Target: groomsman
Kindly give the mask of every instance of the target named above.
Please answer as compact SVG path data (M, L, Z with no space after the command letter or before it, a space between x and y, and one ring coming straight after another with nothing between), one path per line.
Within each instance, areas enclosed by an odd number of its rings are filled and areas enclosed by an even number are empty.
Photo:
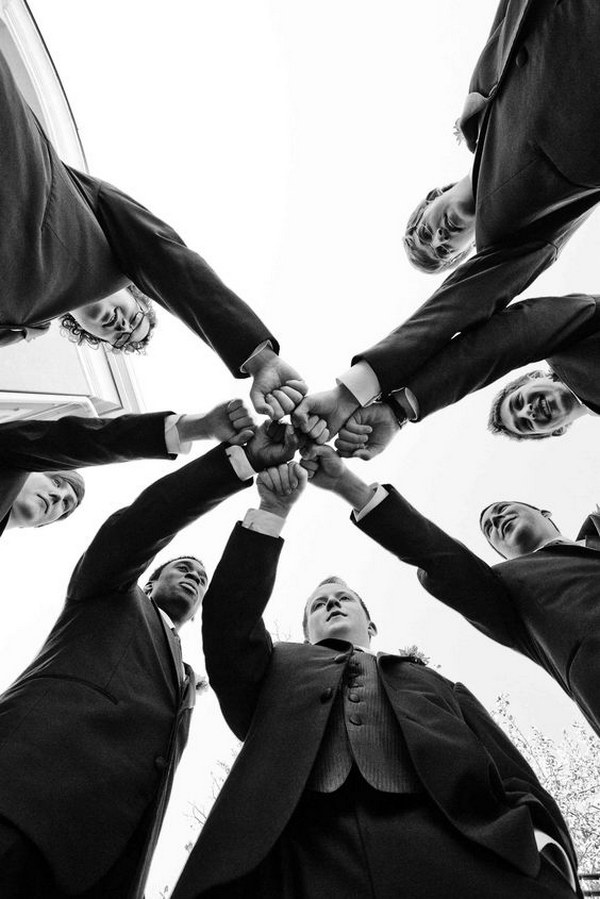
M484 536L506 560L494 566L488 564L417 511L391 485L377 486L375 492L354 475L353 480L361 490L370 492L371 500L361 517L355 516L354 524L402 561L418 568L418 579L426 590L446 605L458 612L486 636L524 655L542 667L576 703L596 732L600 735L600 607L597 601L598 581L600 577L600 517L594 514L587 519L576 542L563 536L550 518L550 513L522 503L510 501L494 503L482 512L481 523ZM318 457L325 449L317 448L312 452Z
M84 482L81 474L73 469L84 466L108 464L142 458L174 458L177 453L188 450L191 442L202 439L228 440L233 443L245 443L252 435L252 420L240 399L218 405L208 413L196 415L177 415L170 413L127 415L112 419L67 416L55 421L40 420L14 421L0 424L0 536L6 529L40 527L68 517L80 504L84 495Z
M148 487L130 506L115 513L105 522L73 571L62 613L35 659L0 698L0 894L3 899L140 899L178 762L185 745L195 693L193 672L182 660L178 631L197 611L208 582L203 564L194 556L183 556L157 568L142 590L137 583L155 557L182 530L231 495L250 485L254 471L292 456L297 444L290 431L279 434L261 427L246 449L223 444ZM35 584L35 574L27 574L28 583Z
M371 652L370 643L377 630L364 600L339 577L329 577L316 586L304 606L304 643L273 643L261 618L273 587L282 541L278 534L306 479L296 466L280 466L259 476L260 507L236 525L203 603L203 641L209 677L228 724L245 744L208 818L173 895L173 899L257 899L277 896L283 899L422 899L444 899L451 894L467 899L567 897L580 894L575 878L576 862L567 829L554 801L542 788L530 767L469 691L434 672L413 656ZM339 494L368 518L374 492L355 478L328 446L315 451L317 460L305 463L314 474L314 482Z
M410 398L401 393L430 361L451 344L455 335L491 320L556 260L565 244L600 201L600 77L595 36L600 28L600 5L594 0L551 2L547 0L501 0L489 38L476 65L460 125L475 156L471 176L429 198L419 215L411 219L407 241L438 268L460 260L474 237L478 252L462 263L408 320L372 347L354 356L351 369L340 376L337 388L308 397L298 411L300 422L308 412L324 417L332 436L358 410L379 397L388 402L400 422L411 416ZM468 372L477 360L464 360Z
M250 375L254 378L251 398L256 410L277 418L283 413L267 394L288 382L305 393L306 387L295 370L277 355L279 346L275 338L249 306L222 283L205 261L183 243L178 234L151 212L113 186L66 166L59 158L18 89L6 60L0 55L0 263L2 286L0 297L0 346L43 335L56 318L77 342L107 343L117 350L140 350L148 343L156 320L149 303L151 299L180 319L219 355L236 379Z
M571 295L564 297L545 297L516 302L484 323L457 336L418 371L404 390L397 395L404 403L408 420L418 422L435 412L486 386L514 368L545 359L547 368L531 371L506 384L493 401L488 425L492 431L516 439L537 439L564 434L573 422L584 416L600 414L600 302L597 296ZM391 404L382 401L356 411L340 430L336 446L342 455L368 459L382 451L401 426Z

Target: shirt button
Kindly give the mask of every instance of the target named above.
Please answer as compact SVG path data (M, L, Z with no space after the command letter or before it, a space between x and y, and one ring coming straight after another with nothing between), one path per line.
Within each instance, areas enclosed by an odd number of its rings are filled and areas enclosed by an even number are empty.
M167 760L162 756L157 756L154 763L157 770L160 771L164 771L167 766Z
M333 690L332 688L328 688L321 694L320 699L321 703L325 703L331 699L333 695Z
M362 724L362 720L360 716L360 715L354 713L350 715L348 719L350 723L356 726L360 726Z
M350 693L348 697L351 702L355 703L360 702L360 695L357 693Z
M517 67L522 68L527 64L529 57L527 49L523 45L518 51L515 58L515 63Z

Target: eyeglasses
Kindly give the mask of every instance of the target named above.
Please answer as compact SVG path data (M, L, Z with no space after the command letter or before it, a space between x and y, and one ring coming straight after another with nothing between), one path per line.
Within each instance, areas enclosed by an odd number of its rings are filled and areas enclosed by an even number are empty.
M135 316L130 330L121 332L112 343L113 349L121 350L130 343L132 335L137 328L147 316L147 311L140 304L136 297L134 297L135 302L138 310Z

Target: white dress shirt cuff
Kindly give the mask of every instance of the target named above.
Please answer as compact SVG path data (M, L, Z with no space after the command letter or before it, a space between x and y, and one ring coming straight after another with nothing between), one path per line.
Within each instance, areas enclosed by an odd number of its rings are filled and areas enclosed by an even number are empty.
M191 441L183 442L180 439L177 426L183 415L171 414L166 417L164 422L165 434L165 444L168 453L172 454L189 453L192 444Z
M258 345L251 354L244 362L240 367L240 372L246 373L246 366L248 362L261 352L264 348L269 347L271 350L273 347L271 340L265 340Z
M381 387L377 376L368 362L361 360L336 379L337 383L342 384L348 389L362 406L366 406L375 400L381 394Z
M359 510L353 510L352 515L354 520L358 522L371 512L374 509L389 495L386 488L377 484L369 485L373 491L373 495L367 503Z
M243 527L264 534L264 535L276 538L280 537L283 527L285 523L285 519L275 514L265 510L249 509L242 523Z
M234 470L240 480L244 481L254 477L256 473L249 462L243 447L235 445L226 448L226 453Z

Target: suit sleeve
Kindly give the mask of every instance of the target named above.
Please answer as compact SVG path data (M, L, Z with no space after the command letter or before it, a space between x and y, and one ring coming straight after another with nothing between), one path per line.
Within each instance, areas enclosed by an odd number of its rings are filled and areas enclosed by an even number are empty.
M352 360L353 364L361 360L368 362L376 374L384 394L407 386L426 362L446 348L456 334L485 323L496 313L502 310L556 259L557 248L543 239L533 239L510 246L482 251L464 263L444 281L440 288L403 324L368 350L358 354Z
M489 565L418 512L391 486L385 485L390 495L356 524L360 529L402 561L417 567L419 580L427 591L446 605L458 612L488 637L509 647L517 649L531 657L530 642L514 607L510 594L498 576Z
M488 321L457 336L419 369L407 385L417 399L419 408L419 420L492 383L500 377L518 367L545 359L567 347L571 347L600 329L599 305L595 297L584 295L570 295L559 297L546 297L527 300L513 304L507 309L492 316Z
M239 369L260 343L270 340L275 351L279 349L277 341L251 308L223 283L200 255L188 248L174 230L137 202L109 184L101 182L97 193L96 214L121 270L144 293L182 321L217 353L235 378L246 376ZM78 173L78 178L89 178Z
M525 802L530 810L534 826L558 841L564 849L572 864L573 870L577 871L577 862L575 852L568 829L557 804L542 786L532 768L501 727L495 722L481 703L463 684L457 682L454 686L454 694L460 706L465 722L490 754L501 777L503 790L515 805Z
M225 719L236 736L242 740L246 738L272 652L272 642L261 617L272 593L283 540L252 531L238 523L234 529L203 601L203 646L209 680L218 698Z
M141 458L174 458L166 450L164 425L165 419L170 413L163 412L141 415L125 415L116 419L90 418L69 416L53 421L30 420L26 421L13 421L0 425L0 468L29 472L36 471L68 470L81 467L120 462Z
M129 506L117 512L105 522L75 568L68 588L67 599L80 601L102 594L127 591L145 571L156 554L166 547L177 533L211 510L227 497L251 484L253 480L239 481L226 455L225 446L221 445L173 473L152 484Z

